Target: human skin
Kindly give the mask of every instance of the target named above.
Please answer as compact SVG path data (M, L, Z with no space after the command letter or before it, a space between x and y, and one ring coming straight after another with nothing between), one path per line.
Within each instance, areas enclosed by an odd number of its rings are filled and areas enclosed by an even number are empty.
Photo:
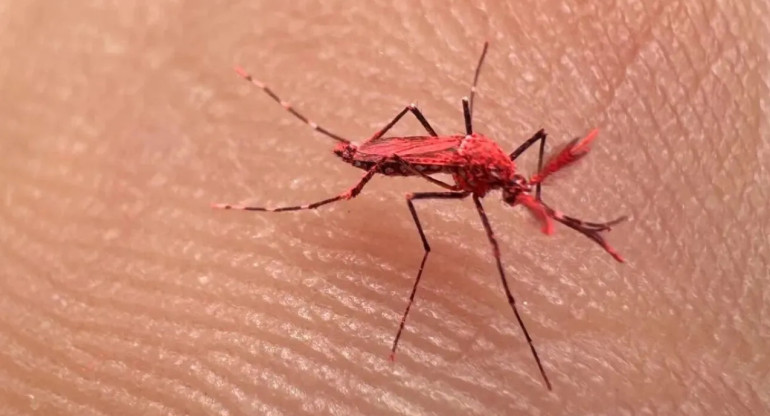
M0 415L360 414L758 415L770 412L770 311L768 75L768 5L760 0L615 2L612 6L556 2L374 1L360 2L115 2L8 2L0 7L0 246ZM544 188L544 199L564 212L593 222L628 215L606 238L628 261L621 265L586 238L563 226L547 237L525 209L504 206L495 192L483 200L500 244L505 271L554 388L547 392L502 291L489 244L471 200L416 203L432 250L394 363L387 359L423 250L403 196L408 192L440 190L420 178L375 177L358 197L310 212L260 213L211 210L211 202L243 202L274 206L311 202L336 195L354 184L363 173L332 155L333 141L312 131L230 70L235 63L246 68L317 123L354 141L363 142L407 104L416 102L440 134L463 132L460 98L468 94L473 69L485 39L491 41L474 108L474 127L510 151L542 126L549 133L548 152L597 126L601 131L589 155ZM424 134L418 123L409 116L392 134ZM536 153L530 150L517 165L523 173L533 173Z

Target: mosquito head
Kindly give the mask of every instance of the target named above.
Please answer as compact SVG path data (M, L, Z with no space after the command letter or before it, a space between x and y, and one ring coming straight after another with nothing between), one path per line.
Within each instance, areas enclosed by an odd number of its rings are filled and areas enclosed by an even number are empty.
M506 203L510 205L515 205L518 201L519 195L523 193L531 193L531 187L526 178L521 175L515 174L512 179L507 185L503 187L503 198Z
M345 161L348 162L352 161L357 150L356 146L348 142L340 142L335 145L333 152L339 157Z
M550 213L545 205L532 192L533 188L531 183L526 180L523 176L516 174L513 178L502 190L504 202L511 206L524 206L542 225L542 232L550 235L553 231L552 213Z

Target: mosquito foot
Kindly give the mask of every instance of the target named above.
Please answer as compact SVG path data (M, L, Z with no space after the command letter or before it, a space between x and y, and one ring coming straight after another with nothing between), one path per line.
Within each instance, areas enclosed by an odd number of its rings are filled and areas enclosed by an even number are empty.
M240 207L229 204L221 203L214 203L210 206L214 209L237 209Z

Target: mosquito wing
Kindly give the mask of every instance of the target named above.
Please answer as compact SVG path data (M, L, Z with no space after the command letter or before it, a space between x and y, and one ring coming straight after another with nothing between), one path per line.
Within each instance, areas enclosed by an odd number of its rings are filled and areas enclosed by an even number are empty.
M452 165L457 158L457 150L464 136L459 135L455 136L424 136L390 137L380 138L363 144L358 147L358 157L362 159L378 160L384 157L389 157L396 154L409 163L432 165Z

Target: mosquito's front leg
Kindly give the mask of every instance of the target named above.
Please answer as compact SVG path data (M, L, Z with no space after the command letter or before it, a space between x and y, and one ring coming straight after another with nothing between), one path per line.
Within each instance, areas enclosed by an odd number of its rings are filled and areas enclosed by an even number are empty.
M211 205L213 208L255 211L280 212L314 209L327 204L342 200L348 200L358 195L366 184L378 171L385 159L382 159L369 169L356 184L346 191L334 197L311 203L302 205L280 207L274 208L249 206L234 204L219 203Z
M261 89L276 102L280 104L283 108L299 120L308 125L314 130L319 132L337 141L345 143L350 143L349 140L328 130L309 119L298 111L289 103L283 100L264 83L256 79L242 68L236 66L235 70L240 76L253 85Z

